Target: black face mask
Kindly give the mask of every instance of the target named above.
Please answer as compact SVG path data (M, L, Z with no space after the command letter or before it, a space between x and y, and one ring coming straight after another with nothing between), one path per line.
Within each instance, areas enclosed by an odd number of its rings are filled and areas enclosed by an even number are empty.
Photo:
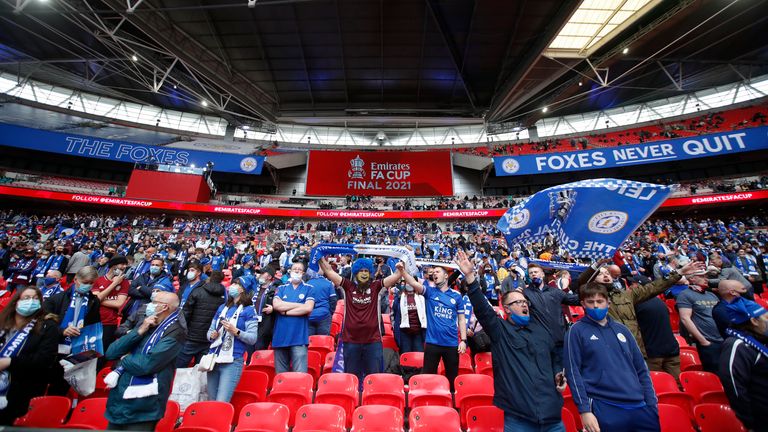
M110 252L108 252L104 254L105 256L106 257L111 259L114 255L114 253Z

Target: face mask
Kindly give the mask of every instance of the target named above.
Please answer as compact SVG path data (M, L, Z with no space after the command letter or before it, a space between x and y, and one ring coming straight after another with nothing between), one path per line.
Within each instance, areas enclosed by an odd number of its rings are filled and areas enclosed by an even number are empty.
M191 281L197 278L197 273L193 271L191 271L187 273L187 280Z
M57 255L61 255L63 252L64 251L57 250L56 253Z
M542 279L537 277L537 278L531 278L532 284L537 286L541 284L542 283Z
M116 269L113 269L113 275L115 276L119 276L123 273L122 269L118 268L114 268Z
M44 279L44 285L47 286L51 285L57 282L57 278L47 277L45 278Z
M406 285L405 290L408 292L413 292L414 290L414 288L412 286L408 285Z
M175 254L172 254L168 255L168 258L172 260L175 259L176 259L176 255Z
M509 315L511 319L516 325L521 326L528 326L530 321L530 315L518 315L514 313L510 313Z
M106 258L111 258L115 255L111 252L108 252L104 254Z
M238 288L236 287L230 287L228 290L228 292L229 296L233 298L237 297L240 293Z
M86 294L91 291L92 285L93 284L81 284L77 285L76 290L79 294Z
M290 278L291 282L297 283L301 281L302 279L302 273L298 272L291 272L290 274Z
M154 303L148 303L146 307L145 317L150 317L156 315L157 311L157 305Z
M263 277L258 279L260 285L263 285L267 283L267 279Z
M40 300L36 299L24 299L17 302L16 308L16 312L25 317L31 316L41 308Z
M156 275L160 274L161 270L161 268L160 266L156 266L152 265L154 266L150 266L150 270L149 270L151 275Z
M584 309L587 316L596 321L602 321L607 316L608 312L608 307L602 308L585 308Z

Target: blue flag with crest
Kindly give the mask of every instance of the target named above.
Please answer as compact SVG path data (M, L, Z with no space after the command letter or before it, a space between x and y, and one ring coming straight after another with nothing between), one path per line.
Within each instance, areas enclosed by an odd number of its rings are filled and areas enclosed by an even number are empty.
M496 226L503 233L510 248L517 244L526 245L543 241L549 236L553 237L561 247L577 258L589 258L594 260L611 257L632 232L650 216L666 199L673 187L633 181L607 178L580 181L548 188L525 199L505 213Z

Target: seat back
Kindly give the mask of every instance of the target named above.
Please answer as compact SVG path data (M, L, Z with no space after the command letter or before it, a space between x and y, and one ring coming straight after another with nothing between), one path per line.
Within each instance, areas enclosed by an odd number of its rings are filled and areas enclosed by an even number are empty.
M452 396L450 390L450 386L447 378L441 375L433 374L419 374L411 377L409 382L408 405L412 408L423 406L438 406L453 407Z
M561 408L561 418L566 432L578 432L575 420L572 413L566 408Z
M658 411L661 428L661 432L695 432L690 421L688 414L683 411L683 409L677 406L659 403L658 406Z
M708 392L723 392L724 389L717 375L709 372L699 371L689 371L680 373L680 380L684 390L684 392L693 396L697 403L698 403L703 393Z
M180 414L180 406L178 402L172 400L168 400L165 413L162 419L156 424L155 432L172 432L179 418Z
M467 432L504 432L504 412L500 409L494 406L477 406L469 409L467 415Z
M697 352L688 350L680 350L679 356L680 356L681 367L681 371L702 371L702 365Z
M403 428L403 413L397 408L392 406L378 405L369 405L356 408L353 414L352 428L350 432L402 432Z
M274 350L256 350L251 356L251 360L245 370L255 370L265 372L268 376L268 387L272 387L273 380L275 375Z
M322 372L323 374L327 373L331 373L333 368L334 363L336 354L336 351L332 351L326 354L323 366Z
M403 378L399 375L382 373L380 374L373 374L366 376L363 385L362 405L384 405L396 407L402 413L405 407L405 400L404 383Z
M440 406L421 406L412 409L409 416L409 424L411 432L431 432L454 431L460 431L461 429L459 414L453 408Z
M267 389L269 388L269 377L266 372L254 370L243 370L235 390L240 391L254 393L260 397L259 401L262 402L266 400Z
M450 385L448 379L442 375L432 374L418 374L412 376L409 380L409 393L419 390L427 390L431 391L438 390L446 390L450 391Z
M25 415L16 419L13 425L28 428L48 428L53 429L61 427L71 408L71 400L63 396L42 396L31 399L28 411Z
M463 429L467 427L467 411L473 407L478 406L482 406L493 405L494 387L493 378L487 375L475 374L457 376L454 382L455 394L455 405L459 410Z
M346 432L346 417L344 409L341 406L319 403L309 405L305 405L298 410L296 417L296 423L293 432L309 432L313 431L336 432Z
M288 432L288 424L290 413L289 409L284 405L278 403L266 402L247 404L240 412L237 425L235 432L242 430L260 430L274 432Z
M321 355L321 359L325 359L326 355L330 352L335 350L335 346L334 337L327 335L313 335L309 337L309 343L308 350L317 352Z
M91 428L96 429L103 430L107 428L108 422L104 415L106 408L107 398L93 398L80 401L73 410L69 420L64 426L64 428L74 429L79 428L87 429Z
M230 403L217 401L203 401L192 403L184 412L181 427L203 427L222 432L228 432L230 431L234 415L234 408Z
M346 427L351 427L353 413L358 404L359 396L359 385L357 376L352 374L344 373L331 373L322 375L318 382L317 391L315 397L315 403L330 404L340 406L345 410L345 415L347 419L347 423Z
M472 360L469 354L465 352L459 355L459 362L458 375L473 374L475 373L474 369L472 365Z
M702 404L695 406L694 410L696 418L696 422L699 427L700 432L746 432L746 429L729 406L718 404Z
M651 379L654 389L657 394L661 393L674 392L680 392L677 382L674 377L670 374L665 372L655 371L650 372Z
M475 354L475 358L476 372L482 374L493 376L492 359L492 354L489 352L483 352Z
M315 384L321 375L323 364L324 359L319 352L315 351L307 351L307 366L308 372L312 377Z
M288 407L290 412L289 421L289 426L293 427L298 409L303 406L312 402L313 379L311 375L307 373L297 372L284 372L276 375L274 379L272 389L268 397L269 401L283 404Z
M421 352L408 352L400 355L400 365L404 367L423 368L424 358L424 354Z
M689 419L694 420L694 413L693 409L695 402L694 398L688 394L680 392L669 392L665 393L660 393L656 395L660 404L673 405L679 407L685 412Z

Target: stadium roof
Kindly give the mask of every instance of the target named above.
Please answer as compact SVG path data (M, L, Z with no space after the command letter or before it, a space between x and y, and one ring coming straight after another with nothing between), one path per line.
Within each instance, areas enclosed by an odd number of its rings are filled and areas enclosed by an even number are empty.
M768 73L768 51L764 34L767 0L759 1L522 0L378 0L60 0L54 1L0 0L0 69L17 75L125 100L225 117L234 125L255 122L343 125L386 124L387 119L422 118L421 126L447 119L536 122L544 106L550 115L566 115L669 97ZM589 38L586 43L569 42L566 36Z

